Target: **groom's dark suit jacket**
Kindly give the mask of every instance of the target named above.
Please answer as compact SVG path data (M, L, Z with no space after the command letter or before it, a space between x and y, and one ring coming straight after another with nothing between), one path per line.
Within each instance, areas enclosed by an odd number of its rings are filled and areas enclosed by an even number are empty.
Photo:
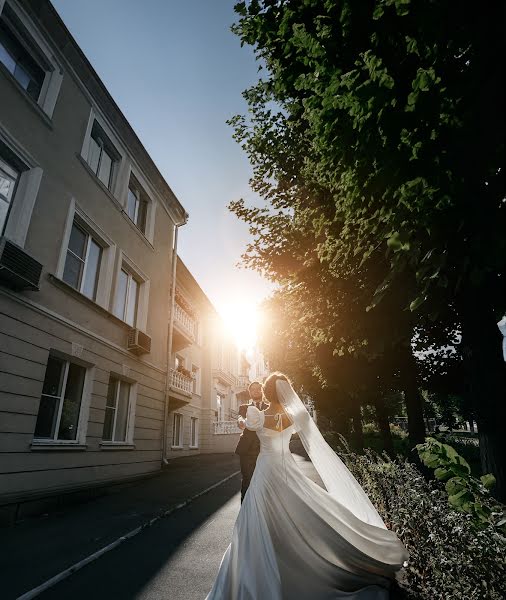
M240 437L236 448L235 453L239 455L249 455L258 456L260 449L260 443L257 435L255 431L244 429ZM253 404L251 401L249 404L242 404L239 408L239 413L244 419L246 416L247 408ZM269 406L265 403L261 402L259 404L259 410L265 410Z

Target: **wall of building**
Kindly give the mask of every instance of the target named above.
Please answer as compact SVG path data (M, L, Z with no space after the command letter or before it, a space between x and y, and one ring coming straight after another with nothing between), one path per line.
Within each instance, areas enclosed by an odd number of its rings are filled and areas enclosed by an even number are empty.
M76 56L71 43L62 42L63 36L52 48L64 74L54 110L49 118L0 64L0 137L9 147L27 157L42 173L23 249L43 265L39 291L16 292L0 283L0 503L33 496L129 478L154 472L161 467L162 436L167 358L167 322L171 284L171 257L175 223L172 211L177 202L159 182L150 179L154 165L148 174L144 167L149 161L137 140L134 150L130 144L135 136L110 98L110 112L105 114L58 48L63 45ZM49 352L56 352L87 369L87 383L81 406L83 443L41 446L32 443ZM61 280L69 233L74 211L78 211L90 226L109 243L107 261L104 252L99 283L100 300L90 300ZM151 352L138 357L127 350L127 336L131 327L113 314L117 277L123 260L143 276L146 304L143 308L144 322L138 326L151 337ZM102 444L107 392L111 373L131 384L135 390L135 419L131 443L113 447ZM83 158L86 153L85 143L94 117L100 118L121 157L110 192L94 175ZM138 177L150 198L150 230L142 234L125 213L130 169ZM86 85L101 87L89 72Z

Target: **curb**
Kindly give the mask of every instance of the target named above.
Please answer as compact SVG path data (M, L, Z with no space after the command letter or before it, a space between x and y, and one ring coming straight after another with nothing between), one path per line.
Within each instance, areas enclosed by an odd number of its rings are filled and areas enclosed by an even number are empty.
M150 527L158 521L185 507L198 498L206 494L239 474L240 470L235 472L214 484L188 498L182 502L162 512L148 521L115 540L109 544L83 559L72 565L38 586L19 596L15 600L29 600L37 596L68 577L88 564L96 560L106 553L112 550L124 542L134 537L144 530Z

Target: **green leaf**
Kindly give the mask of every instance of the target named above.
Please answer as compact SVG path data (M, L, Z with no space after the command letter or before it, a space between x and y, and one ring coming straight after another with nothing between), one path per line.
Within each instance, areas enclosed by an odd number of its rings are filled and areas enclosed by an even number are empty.
M481 475L480 479L485 488L490 489L494 486L496 482L496 478L491 474L487 474L482 476Z
M455 495L465 489L466 489L466 481L461 478L457 477L453 477L446 482L445 486L446 492L447 490L448 495Z
M443 467L439 467L435 469L434 474L437 479L443 481L447 480L447 479L453 475L452 471L449 469Z
M425 300L426 298L422 296L420 296L411 302L409 308L411 312L413 312L417 310Z
M388 247L393 249L394 250L398 250L402 247L402 243L400 239L399 238L399 234L400 233L396 232L390 236L387 241L387 245Z

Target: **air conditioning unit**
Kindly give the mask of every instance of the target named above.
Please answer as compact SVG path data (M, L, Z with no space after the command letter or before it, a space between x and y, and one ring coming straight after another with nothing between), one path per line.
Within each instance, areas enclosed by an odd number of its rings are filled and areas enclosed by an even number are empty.
M0 281L12 288L16 290L28 289L35 290L39 290L39 282L42 269L42 265L32 257L22 248L2 235L0 238Z
M138 355L148 353L150 353L151 347L151 340L150 336L139 330L133 327L129 332L128 336L127 349L132 352Z

